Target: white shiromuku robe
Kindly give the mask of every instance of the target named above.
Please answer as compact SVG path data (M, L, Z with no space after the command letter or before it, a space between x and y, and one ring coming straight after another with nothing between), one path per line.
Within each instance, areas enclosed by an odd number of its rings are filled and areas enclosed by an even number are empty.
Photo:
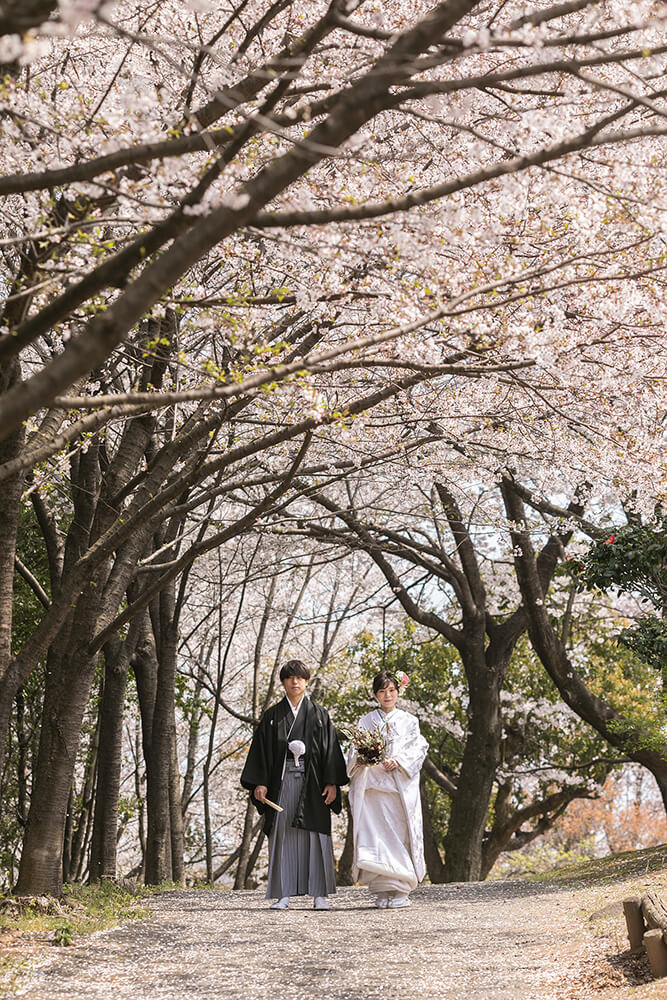
M387 715L378 708L362 717L358 726L371 730L381 726L387 742L387 757L395 760L400 767L389 773L381 765L369 766L356 763L356 748L351 747L348 760L348 773L351 779L349 798L354 827L354 853L353 872L355 879L375 893L394 891L407 894L423 879L425 872L421 805L419 787L419 774L428 749L427 742L420 732L418 718L398 708Z

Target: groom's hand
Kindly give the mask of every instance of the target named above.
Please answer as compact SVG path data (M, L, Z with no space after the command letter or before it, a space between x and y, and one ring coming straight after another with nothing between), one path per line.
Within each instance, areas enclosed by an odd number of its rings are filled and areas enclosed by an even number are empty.
M336 797L337 791L336 785L332 784L326 784L322 793L323 798L324 796L325 805L329 806L333 803Z
M255 787L253 794L255 799L261 803L264 803L268 792L268 787L261 785Z

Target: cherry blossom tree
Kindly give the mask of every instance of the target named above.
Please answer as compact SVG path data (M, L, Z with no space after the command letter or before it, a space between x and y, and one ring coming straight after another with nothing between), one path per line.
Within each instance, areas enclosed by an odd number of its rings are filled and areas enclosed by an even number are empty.
M165 684L157 725L164 750L172 725L174 636L168 612L181 576L194 560L302 500L298 476L306 470L318 488L425 442L438 443L438 462L491 475L520 462L521 477L555 493L566 482L632 483L640 505L655 502L652 466L664 403L654 367L666 348L661 335L664 199L658 167L664 147L663 96L658 83L665 57L661 4L576 1L560 4L447 2L270 4L241 0L228 13L204 4L125 2L114 7L77 3L5 5L0 60L5 64L0 191L3 198L2 281L7 297L0 324L0 543L7 557L0 568L0 729L4 732L16 691L48 655L45 719L19 887L25 891L59 890L60 848L80 728L99 651L122 635L126 662L141 645L147 609L162 604ZM43 618L17 651L11 646L15 541L23 494L30 495L49 550L51 585ZM52 497L61 494L66 512L63 538Z
M609 770L623 762L609 753L604 741L594 735L563 703L525 639L518 646L506 676L501 699L502 728L501 749L482 845L481 877L485 879L502 853L520 850L546 834L575 800L597 796ZM330 693L330 704L336 717L352 724L371 706L370 683L380 664L387 669L408 671L409 683L400 704L418 715L421 728L430 745L422 777L422 806L425 824L425 856L431 882L445 882L448 873L440 852L450 818L451 802L455 800L468 727L468 691L461 662L453 646L410 623L382 638L359 634L338 663L345 671L345 683Z

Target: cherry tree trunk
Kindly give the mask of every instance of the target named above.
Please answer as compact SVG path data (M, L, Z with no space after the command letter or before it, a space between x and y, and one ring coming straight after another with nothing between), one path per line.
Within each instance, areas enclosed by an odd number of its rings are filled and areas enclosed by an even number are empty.
M352 813L349 804L349 800L347 795L345 795L345 808L347 819L347 824L344 845L337 866L337 876L336 880L338 885L353 885L354 881L352 869L354 848L354 831Z
M170 781L169 792L170 816L171 854L172 869L171 880L177 883L185 884L185 870L184 849L185 845L184 826L184 819L182 809L181 780L179 771L175 717L171 730Z
M103 878L116 877L118 810L122 755L123 719L128 663L120 642L108 642L104 648L105 665L104 684L100 713L100 737L95 804L91 850L89 880L95 882Z
M433 828L431 809L426 790L426 773L422 770L420 777L420 795L423 823L424 851L425 862L429 880L434 884L442 884L445 880L445 867L438 849Z
M100 732L100 721L98 716L97 724L91 737L86 758L83 787L79 796L75 794L74 783L71 790L66 827L70 828L64 839L63 852L63 881L66 883L80 880L86 867L89 843L92 827L92 816L94 811ZM73 804L80 799L80 805L74 826Z
M173 600L164 592L160 595L159 632L157 678L150 736L150 748L147 758L147 828L145 879L146 884L155 885L167 880L181 881L183 877L183 844L182 827L175 815L181 816L180 805L180 792L175 788L179 772L175 760L175 692L178 626L173 617ZM172 837L173 818L179 824ZM173 851L178 855L174 860Z
M3 556L0 560L0 774L3 768L7 734L14 700L19 684L19 679L12 666L12 625L14 568L21 497L23 485L23 473L7 478L0 486L0 552ZM18 456L23 449L25 434L22 426L17 432L0 442L0 465ZM9 388L20 378L19 365L0 370L0 393Z
M37 764L33 779L32 795L16 891L22 894L60 894L62 886L62 867L64 836L73 777L84 714L87 706L97 658L88 649L104 604L104 587L108 571L107 563L100 563L81 592L72 611L52 643L47 654L44 699ZM99 489L100 475L99 450L91 446L86 453L75 453L71 461L74 514L68 533L65 549L65 566L75 566L78 558L89 544Z
M233 889L244 889L248 872L253 834L255 807L249 799L246 809L243 832L240 847L239 859Z
M487 822L492 791L499 760L502 729L499 686L494 672L488 669L480 651L476 659L482 658L472 671L466 666L469 684L468 733L457 783L457 792L453 798L445 845L444 881L449 882L476 881L482 879L483 839Z
M37 762L33 782L32 794L16 892L21 895L60 894L62 887L62 865L63 841L74 768L79 744L82 722L87 705L96 661L88 652L86 645L95 623L92 615L87 627L76 632L84 637L84 644L59 645L58 655L50 654L48 658L43 714Z

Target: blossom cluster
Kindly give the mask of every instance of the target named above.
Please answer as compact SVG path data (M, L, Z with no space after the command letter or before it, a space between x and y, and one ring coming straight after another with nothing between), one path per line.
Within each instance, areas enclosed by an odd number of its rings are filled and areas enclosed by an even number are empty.
M386 741L384 733L380 727L369 729L357 726L350 730L343 730L344 735L348 737L357 752L357 762L365 766L372 766L382 763L386 758Z

